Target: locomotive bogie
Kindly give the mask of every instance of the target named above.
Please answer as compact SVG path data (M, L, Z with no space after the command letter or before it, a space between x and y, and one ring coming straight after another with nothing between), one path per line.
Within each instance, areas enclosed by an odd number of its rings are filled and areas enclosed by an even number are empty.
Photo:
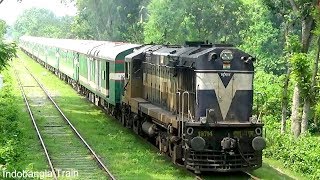
M216 124L202 126L201 124L187 123L185 127L186 137L185 135L185 140L187 148L185 150L187 167L192 170L203 171L234 171L254 169L260 168L262 163L261 151L265 146L264 141L258 142L254 142L258 139L261 138L262 132L261 133L262 125L254 125L250 124L244 125L240 125L235 124L231 126L226 124L223 126ZM261 148L259 149L254 149L255 146Z

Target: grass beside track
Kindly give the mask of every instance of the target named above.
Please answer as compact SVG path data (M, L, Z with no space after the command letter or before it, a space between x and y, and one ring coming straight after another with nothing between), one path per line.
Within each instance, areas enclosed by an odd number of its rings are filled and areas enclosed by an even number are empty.
M185 170L174 165L165 157L157 152L151 145L146 143L138 137L130 130L123 127L114 119L108 116L99 108L89 102L83 97L76 93L70 86L63 82L53 74L46 70L23 53L19 52L19 56L27 66L47 89L56 101L62 110L87 141L101 157L118 179L194 179L194 176ZM13 63L21 63L17 61Z

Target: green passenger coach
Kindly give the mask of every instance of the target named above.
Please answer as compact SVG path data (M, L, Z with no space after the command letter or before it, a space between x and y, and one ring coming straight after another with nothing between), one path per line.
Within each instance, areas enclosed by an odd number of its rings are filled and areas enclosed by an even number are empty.
M57 39L25 36L20 38L20 45L23 50L30 55L32 55L38 62L42 64L48 69L57 74L60 78L73 85L75 89L84 94L93 102L98 105L101 104L115 107L120 103L124 84L124 60L125 56L133 52L133 49L141 45L118 42L99 41L85 40Z

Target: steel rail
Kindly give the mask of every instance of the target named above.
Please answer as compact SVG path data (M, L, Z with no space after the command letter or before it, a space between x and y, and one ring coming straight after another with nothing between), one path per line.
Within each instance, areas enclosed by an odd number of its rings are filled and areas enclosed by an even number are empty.
M89 150L96 160L96 161L108 175L112 180L116 180L115 176L112 174L110 170L106 167L102 161L91 147L84 139L73 125L70 121L65 115L62 111L57 104L49 94L48 92L38 80L30 71L25 65L24 66L26 69L38 84L45 93L47 96L55 106L60 113L64 119L68 124L81 141L84 143L88 150Z
M259 180L261 179L257 177L246 171L242 171L247 175L250 176L251 179L255 180Z
M57 176L56 172L53 165L50 157L44 142L37 125L35 121L35 119L32 112L28 101L22 84L19 76L15 68L13 68L14 70L15 75L16 75L20 90L23 96L26 106L28 110L28 112L32 121L33 125L34 126L38 137L40 141L45 154L47 160L51 170L53 174L53 178L56 180L58 179Z

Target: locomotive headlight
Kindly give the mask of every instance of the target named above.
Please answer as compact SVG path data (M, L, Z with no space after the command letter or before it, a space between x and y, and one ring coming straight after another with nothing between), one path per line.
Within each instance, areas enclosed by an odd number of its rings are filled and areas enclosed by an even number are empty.
M231 50L223 50L220 55L221 59L224 61L231 61L233 58L233 54Z
M196 151L202 151L205 147L206 142L202 137L198 136L196 137L194 137L191 141L190 143L193 150L194 149Z
M261 151L261 150L265 149L266 145L266 142L264 138L260 136L255 137L252 141L252 145L253 149L257 151Z

